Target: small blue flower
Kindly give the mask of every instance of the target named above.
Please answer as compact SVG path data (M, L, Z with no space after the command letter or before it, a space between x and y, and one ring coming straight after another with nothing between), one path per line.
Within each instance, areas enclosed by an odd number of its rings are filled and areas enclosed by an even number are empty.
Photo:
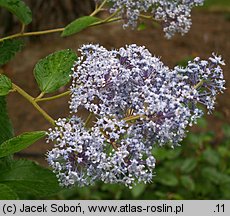
M73 67L70 106L71 111L74 115L69 119L57 119L55 128L48 131L48 141L55 141L55 146L47 155L47 160L59 179L61 185L66 186L76 185L81 186L90 185L99 180L108 183L121 183L131 188L135 184L141 182L147 183L152 181L155 159L151 152L155 145L164 145L169 144L173 147L178 145L186 135L187 129L204 113L197 107L199 103L205 105L210 112L214 107L216 95L225 89L221 65L225 65L221 57L214 55L207 61L196 58L188 63L187 67L177 67L171 69L163 64L160 59L154 56L144 47L133 44L119 49L110 51L98 45L87 44L80 47L81 56ZM86 127L86 123L76 116L78 111L83 108L94 114L95 118L92 128Z
M148 12L150 12L155 20L157 20L163 23L164 30L166 38L170 38L176 34L174 33L180 33L183 35L189 31L191 24L191 11L193 7L203 5L204 0L145 0L138 0L140 1L132 0L108 0L108 2L112 4L110 11L112 13L117 12L115 11L120 10L119 15L123 18L124 22L124 28L130 26L133 28L137 27L138 20L141 14ZM97 2L99 0L94 0Z

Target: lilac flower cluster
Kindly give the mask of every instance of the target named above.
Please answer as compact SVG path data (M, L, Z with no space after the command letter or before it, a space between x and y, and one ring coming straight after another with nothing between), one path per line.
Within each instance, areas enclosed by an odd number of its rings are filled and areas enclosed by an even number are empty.
M154 19L158 20L163 22L164 31L167 38L171 38L175 33L180 33L183 35L189 31L191 24L191 11L193 7L202 5L205 0L138 0L140 1L132 0L109 0L107 1L112 4L112 6L109 12L113 13L119 10L121 15L125 22L124 27L130 26L132 27L136 27L139 16L143 13L148 12L152 13Z
M176 34L174 33L181 33L182 35L186 34L189 30L191 26L192 22L191 21L191 11L194 6L199 6L203 4L204 0L176 0L170 1L166 0L157 0L155 1L157 6L153 11L154 15L155 15L155 19L163 21L163 25L164 27L163 29L167 38L170 38Z
M207 62L196 58L184 68L178 66L171 70L161 62L159 58L155 57L144 47L133 44L120 49L109 51L103 47L89 44L81 47L81 56L73 68L70 107L71 111L74 115L69 119L59 119L56 123L56 128L50 129L48 141L56 141L55 148L48 153L48 162L52 166L62 185L66 186L73 185L89 185L98 180L108 183L122 183L130 187L138 182L148 183L152 180L155 161L152 151L153 145L160 145L171 144L172 147L177 145L185 136L187 127L192 125L202 115L202 111L197 107L198 103L205 105L209 111L213 109L216 95L224 90L224 83L223 74L220 65L225 65L220 56L213 55ZM80 108L84 108L96 117L91 128L76 115Z
M152 170L155 166L155 160L151 153L151 147L147 148L143 143L139 143L139 139L129 138L120 140L119 146L113 141L114 144L111 143L111 139L101 132L101 128L94 126L91 131L86 129L82 120L75 116L73 116L69 119L58 119L56 128L49 131L49 140L56 141L55 147L48 154L48 162L53 169L57 176L61 185L66 186L78 185L79 186L91 185L97 180L101 180L106 183L122 183L130 187L136 180L146 182L150 182L152 178ZM115 125L111 124L106 129L110 129ZM145 161L143 161L143 156L147 157ZM117 145L115 148L112 147Z

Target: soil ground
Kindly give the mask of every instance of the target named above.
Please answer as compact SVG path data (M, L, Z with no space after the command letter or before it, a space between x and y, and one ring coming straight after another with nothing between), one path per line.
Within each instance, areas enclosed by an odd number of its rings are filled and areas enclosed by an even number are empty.
M145 45L151 52L157 56L161 56L161 60L167 65L172 67L186 58L198 56L206 59L214 52L222 55L226 63L224 70L227 88L223 95L220 95L217 102L216 109L222 118L217 117L217 115L208 116L208 129L215 131L217 138L221 135L221 126L223 122L230 122L230 90L229 86L230 78L230 17L229 13L219 13L221 12L212 13L205 11L194 11L192 16L193 20L193 24L190 32L183 37L177 36L170 40L165 39L161 27L152 26L152 23L148 23L148 28L142 31L132 30L123 30L121 23L115 23L97 27L91 28L77 35L63 39L57 34L50 36L44 36L42 40L31 41L27 41L27 45L22 52L17 54L16 58L9 64L5 68L6 72L14 82L36 97L39 93L33 74L33 67L39 59L53 52L61 49L70 48L77 50L83 43L98 43L108 48L118 48L127 44L135 43L139 45ZM17 94L15 93L9 95L8 99L9 113L14 126L16 135L28 131L41 130L45 130L50 127L49 123L23 98ZM44 155L48 149L52 148L51 144L46 144L45 139L36 143L16 156L31 158L46 166ZM68 97L49 102L44 102L40 105L55 119L68 115ZM63 87L59 92L66 91Z

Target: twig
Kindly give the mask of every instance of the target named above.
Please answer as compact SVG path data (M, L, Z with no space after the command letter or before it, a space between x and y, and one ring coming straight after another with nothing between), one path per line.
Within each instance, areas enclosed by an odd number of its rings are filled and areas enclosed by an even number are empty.
M40 97L35 98L35 101L38 102L49 101L57 99L65 96L70 95L71 91L69 90L67 91L62 93L51 97L43 98L38 98Z
M54 119L47 114L40 106L36 103L35 98L34 98L31 96L26 92L18 86L16 84L12 84L14 90L16 91L32 104L43 116L46 120L47 120L53 125L55 125L55 123Z

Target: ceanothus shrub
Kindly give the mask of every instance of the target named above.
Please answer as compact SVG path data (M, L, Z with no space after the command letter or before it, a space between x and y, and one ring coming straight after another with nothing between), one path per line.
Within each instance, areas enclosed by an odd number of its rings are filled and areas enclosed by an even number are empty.
M70 104L71 118L57 119L55 128L50 130L48 134L48 141L56 141L55 147L47 154L48 161L59 179L61 185L66 186L76 185L80 186L91 185L95 180L100 180L106 183L122 183L131 188L133 184L141 182L147 183L152 181L155 164L155 160L152 150L155 145L171 144L172 147L177 146L186 134L188 126L192 126L203 113L198 104L204 105L210 113L214 107L216 95L225 89L221 65L225 65L220 56L213 55L207 61L196 58L188 63L187 67L177 67L170 69L161 62L159 58L155 57L143 46L131 45L110 51L98 45L87 44L80 47L81 56L73 67ZM92 127L88 127L88 123L76 116L79 108L84 108L96 117Z
M149 18L158 21L162 22L166 38L170 38L176 34L174 33L180 33L183 35L189 31L191 24L191 11L193 7L203 5L204 0L142 0L138 1L134 0L108 0L108 2L113 5L110 9L111 14L116 13L121 16L124 21L125 22L123 26L126 27L130 26L134 29L137 25L139 18ZM142 14L147 12L151 12L151 16L146 16ZM94 0L97 2L103 1L101 0Z
M20 32L0 38L0 84L0 180L1 188L0 199L22 199L49 196L60 191L61 187L82 186L91 185L98 181L121 184L131 188L138 183L149 183L154 180L156 159L153 153L156 147L169 145L173 148L180 145L188 130L203 114L203 106L210 114L214 108L217 95L225 89L222 68L224 62L221 57L213 53L209 60L202 60L198 57L188 63L186 67L177 66L171 69L165 65L159 58L151 54L145 47L133 44L117 49L108 50L100 45L94 44L81 45L79 58L72 49L59 50L39 60L34 68L33 74L39 89L38 96L32 96L36 92L28 93L5 75L5 65L22 49L25 41L16 39L48 34L59 33L61 37L68 37L90 27L121 21L124 28L129 27L134 29L145 20L162 24L163 30L167 39L178 33L182 35L188 32L191 26L191 11L193 7L202 5L205 0L95 0L95 9L91 14L76 19L64 27L53 29L40 30L32 32L28 31L26 26L32 22L32 13L29 7L21 0L17 0L17 6L10 1L0 1L0 6L14 14L20 22L21 26ZM12 93L18 93L25 99L52 125L48 131L38 131L26 132L17 136L13 136L13 129L8 115L5 97ZM54 144L53 148L47 152L46 158L52 170L40 166L28 160L15 160L12 155L28 147L47 135L47 142ZM47 111L43 109L40 103L52 101L70 95L69 106L70 111L68 116L54 120ZM67 91L49 96L47 94L53 93L70 82L70 87ZM90 114L84 120L79 113L80 109Z

